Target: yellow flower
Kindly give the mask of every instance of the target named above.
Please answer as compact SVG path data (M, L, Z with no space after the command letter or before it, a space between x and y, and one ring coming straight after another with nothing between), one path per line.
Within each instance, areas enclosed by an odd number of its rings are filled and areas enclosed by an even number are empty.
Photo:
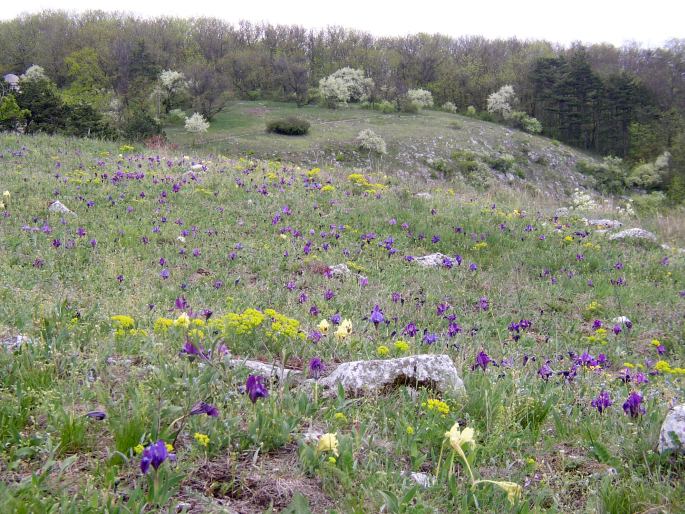
M326 334L327 334L330 326L329 322L325 319L324 319L318 324L318 328L321 333Z
M652 345L657 347L661 345L661 342L659 340L655 339L654 338L651 342Z
M655 364L654 368L658 371L662 373L668 373L671 371L671 367L669 363L667 361L661 360Z
M130 329L134 327L134 320L132 317L124 315L116 315L111 317L111 320L114 322L115 328L124 329Z
M335 422L336 421L340 423L347 423L347 418L344 413L340 412L336 412L334 415Z
M337 461L335 457L332 456L328 458L328 462L334 465Z
M317 449L318 452L332 452L336 457L339 456L338 446L338 442L337 438L336 433L326 433L320 437L318 442Z
M3 193L3 199L8 200L9 200L11 195L9 191L7 190L6 189Z
M336 338L341 339L345 339L351 334L352 330L352 322L348 319L344 319L341 323L335 333Z
M208 446L210 439L208 435L196 432L194 435L194 438L201 446L208 447Z
M573 241L573 237L569 235L568 235L564 237L564 241L568 242L572 242Z
M429 399L426 404L422 404L429 410L436 410L444 416L448 414L450 410L449 406L444 402L437 399Z
M335 189L335 187L329 184L328 184L324 186L323 186L321 190L323 192L327 192L334 191Z
M377 352L378 356L383 357L385 357L389 355L390 351L388 347L384 345L381 345L377 347Z
M156 333L165 332L174 324L174 321L168 318L160 317L155 321L154 326L154 330Z
M459 424L455 423L449 431L445 433L445 437L449 439L451 445L455 450L460 451L463 444L468 444L474 447L476 443L474 438L475 432L471 427L467 427L462 431L459 430Z
M394 343L394 349L400 353L405 353L409 350L410 346L406 341L402 340L399 340Z
M188 327L190 323L190 319L187 313L183 312L176 320L172 321L174 326L179 326L184 328Z
M168 452L172 452L174 451L174 447L173 445L169 443L165 443L165 446Z
M415 431L413 427L412 426L408 426L407 425L406 430L407 435L414 435Z
M138 455L142 454L144 450L144 446L141 444L137 444L133 449L135 454Z

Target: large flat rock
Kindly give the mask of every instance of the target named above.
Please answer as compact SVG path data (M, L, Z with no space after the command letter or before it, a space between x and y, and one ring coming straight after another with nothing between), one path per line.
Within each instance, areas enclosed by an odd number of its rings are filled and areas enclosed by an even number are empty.
M318 381L319 386L335 394L340 384L350 396L362 396L368 394L383 393L399 386L428 387L438 392L444 393L461 394L465 392L464 385L452 360L448 355L423 354L401 358L380 360L353 361L340 364L332 373Z

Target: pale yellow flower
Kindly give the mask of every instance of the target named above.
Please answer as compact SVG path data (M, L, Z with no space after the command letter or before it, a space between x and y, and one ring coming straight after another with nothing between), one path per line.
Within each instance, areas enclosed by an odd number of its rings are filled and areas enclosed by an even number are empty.
M326 433L320 437L317 447L317 452L332 452L336 457L339 456L338 446L338 442L337 437L335 433Z
M327 334L330 326L329 322L325 319L324 319L318 324L318 328L321 333L326 334Z
M473 447L476 443L474 438L475 432L471 427L467 427L462 431L459 430L459 424L455 423L449 431L445 433L445 437L449 439L451 446L456 450L461 450L462 445L467 444L471 445Z
M506 492L508 500L512 505L521 497L522 493L522 488L520 485L513 482L503 481L493 481L492 483L496 485Z
M352 322L348 319L344 319L341 323L335 333L336 338L341 339L345 339L351 334L352 330Z

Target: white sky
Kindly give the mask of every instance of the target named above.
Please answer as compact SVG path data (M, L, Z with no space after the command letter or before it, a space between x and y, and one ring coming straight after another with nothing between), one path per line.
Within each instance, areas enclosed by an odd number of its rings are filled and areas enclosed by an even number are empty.
M337 25L366 31L376 35L402 35L421 32L440 33L453 36L480 35L491 38L516 36L521 39L544 39L565 44L575 41L612 43L618 45L634 41L644 46L660 46L668 39L685 37L685 2L681 0L556 0L446 0L346 0L218 0L213 1L143 0L21 0L3 2L0 19L10 19L22 13L33 13L45 9L58 9L76 12L92 9L125 11L147 17L167 15L187 17L210 16L233 22L244 20L299 25L309 28Z

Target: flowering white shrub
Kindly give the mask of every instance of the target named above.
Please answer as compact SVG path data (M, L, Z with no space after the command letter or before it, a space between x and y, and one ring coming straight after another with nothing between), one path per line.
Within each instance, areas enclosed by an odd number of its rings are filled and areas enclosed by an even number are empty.
M187 118L185 122L185 127L186 131L194 134L203 133L207 131L210 125L201 114L197 113L193 113L193 115Z
M380 154L386 154L387 152L386 144L382 137L378 135L369 129L365 129L360 131L357 137L357 140L359 147L370 152L374 152Z
M431 92L423 89L412 89L407 92L407 99L419 109L433 106L433 98Z
M31 65L21 77L21 79L26 80L38 80L47 78L45 73L44 68L38 65Z
M320 80L319 85L319 93L324 102L331 107L335 107L338 105L344 105L350 102L361 102L367 99L370 91L374 84L372 79L365 77L363 70L346 67L338 70L329 76Z
M516 99L514 88L510 85L503 85L498 91L491 94L487 100L487 108L488 112L501 115L503 118L507 119L511 116L512 110L512 103L514 103Z
M448 112L452 113L456 113L457 112L457 108L456 106L453 102L450 101L446 102L442 105L442 110Z
M162 87L170 93L178 91L186 87L187 83L184 74L180 72L171 70L163 70L159 76L159 81Z
M578 211L591 211L595 209L597 205L590 194L579 190L578 188L575 188L574 192L571 199L571 208Z

